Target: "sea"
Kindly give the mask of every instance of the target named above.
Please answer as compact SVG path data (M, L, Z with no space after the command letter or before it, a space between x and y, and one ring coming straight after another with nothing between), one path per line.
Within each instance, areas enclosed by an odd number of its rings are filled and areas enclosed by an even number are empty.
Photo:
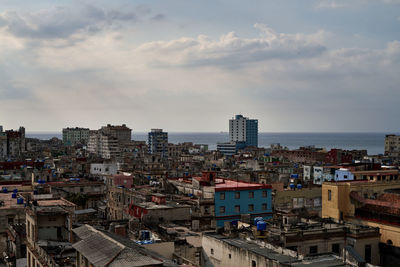
M324 148L328 149L337 148L349 150L356 149L366 149L369 155L376 155L384 153L384 140L386 134L400 134L398 133L271 133L263 132L259 134L259 147L270 147L271 144L279 144L290 149L295 149L304 146L314 146L320 148ZM217 142L227 142L229 139L229 134L226 132L203 132L199 133L191 132L168 132L168 139L170 143L192 142L196 144L207 144L210 150L215 150ZM62 132L27 132L26 136L30 138L36 138L46 140L55 137L62 139ZM137 132L132 134L132 139L139 141L147 141L148 135L144 132Z

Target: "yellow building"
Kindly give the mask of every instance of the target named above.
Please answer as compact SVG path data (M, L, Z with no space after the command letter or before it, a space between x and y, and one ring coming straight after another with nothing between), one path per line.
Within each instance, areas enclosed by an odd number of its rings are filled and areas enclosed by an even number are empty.
M374 227L379 227L381 235L381 242L393 246L400 247L400 180L384 181L374 181L365 180L361 181L335 182L325 182L322 186L322 218L331 218L337 221L344 221L367 225Z

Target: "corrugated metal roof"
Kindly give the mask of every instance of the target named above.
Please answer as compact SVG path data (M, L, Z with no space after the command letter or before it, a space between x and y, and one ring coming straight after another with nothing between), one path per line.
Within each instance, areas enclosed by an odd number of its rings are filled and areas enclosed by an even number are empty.
M151 266L158 265L163 266L165 263L162 258L155 257L151 252L140 246L131 240L118 236L114 234L97 230L94 227L86 225L71 230L82 240L74 244L73 247L89 260L94 266L99 267L108 266L117 267L140 266Z
M130 248L126 248L107 266L112 267L143 266L151 266L158 265L162 266L163 262L152 258L152 257L145 255L142 254Z
M96 266L106 266L110 262L125 248L123 245L109 239L104 236L101 232L91 234L84 239L74 244L73 247L88 259L89 262Z

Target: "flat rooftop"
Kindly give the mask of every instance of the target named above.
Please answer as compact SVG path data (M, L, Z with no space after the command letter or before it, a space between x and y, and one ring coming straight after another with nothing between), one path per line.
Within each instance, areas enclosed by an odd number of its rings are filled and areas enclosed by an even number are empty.
M215 191L228 191L233 190L231 191L242 190L261 189L268 189L272 188L272 186L268 184L250 183L245 182L241 181L237 181L225 179L220 179L223 181L219 183L217 178L215 186Z
M37 203L39 207L45 207L58 206L62 206L73 207L76 205L64 199L47 199L45 200L37 200Z
M24 205L22 204L17 204L17 198L12 198L12 193L0 193L0 202L4 203L4 204L0 206L0 210L9 209L24 209Z

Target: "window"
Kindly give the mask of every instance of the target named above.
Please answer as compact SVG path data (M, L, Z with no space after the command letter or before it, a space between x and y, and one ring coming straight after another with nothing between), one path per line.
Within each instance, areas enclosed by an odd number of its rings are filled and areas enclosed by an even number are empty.
M268 204L264 203L262 205L262 210L267 210L267 205Z
M318 246L310 246L309 249L309 254L317 254L318 252Z
M254 205L253 204L249 204L248 207L248 211L254 211Z
M340 244L332 244L332 252L336 254L340 254Z
M204 209L204 213L205 215L209 214L209 206L205 206Z
M332 193L331 190L328 190L328 201L331 201L332 197Z
M268 195L268 193L265 189L263 192L263 197L267 197Z
M231 254L229 254L229 259L231 259Z
M365 245L365 256L364 258L367 263L371 263L372 247L371 245Z
M240 199L240 192L235 192L235 199Z
M12 225L14 222L14 218L13 217L9 217L8 220L8 224Z
M220 200L225 200L225 193L220 193Z
M251 191L249 193L249 198L254 198L254 193L255 192Z
M225 206L220 206L219 210L221 214L222 213L225 213Z
M214 251L212 247L210 253L211 251L211 255L214 255Z
M240 212L240 205L235 205L235 212Z
M257 266L256 261L252 260L252 267L256 267Z

